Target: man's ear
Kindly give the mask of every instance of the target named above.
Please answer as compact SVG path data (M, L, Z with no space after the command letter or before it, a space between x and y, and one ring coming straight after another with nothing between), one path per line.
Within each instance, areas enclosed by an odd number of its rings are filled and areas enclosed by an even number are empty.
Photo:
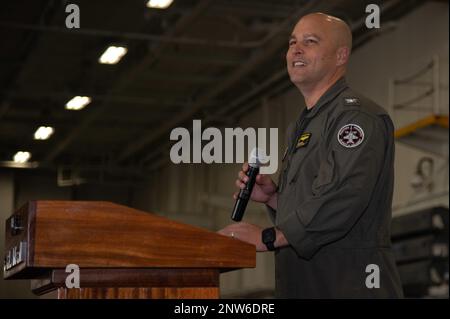
M336 65L339 66L345 65L348 61L350 53L350 49L347 47L339 47L336 52L337 58Z

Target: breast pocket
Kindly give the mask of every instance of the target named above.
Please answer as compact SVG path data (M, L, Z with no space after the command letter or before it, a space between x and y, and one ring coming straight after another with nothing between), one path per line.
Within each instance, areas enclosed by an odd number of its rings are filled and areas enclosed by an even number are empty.
M290 184L296 183L298 179L302 177L302 170L305 165L309 167L312 165L308 165L308 161L313 161L317 157L317 153L318 143L310 146L309 149L305 148L306 149L299 149L295 155L293 162L288 174L288 180ZM307 180L311 181L310 176ZM311 172L306 172L309 173Z
M334 151L331 151L324 160L321 161L317 175L314 180L312 184L312 193L316 196L321 194L325 192L333 186L332 181L336 178L337 174L335 162L335 156Z

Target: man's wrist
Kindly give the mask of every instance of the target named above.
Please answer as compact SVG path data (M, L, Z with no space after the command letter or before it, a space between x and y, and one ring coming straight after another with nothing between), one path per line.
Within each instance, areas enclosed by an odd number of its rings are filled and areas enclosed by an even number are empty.
M276 238L276 232L275 227L268 227L270 228L263 229L261 233L261 239L262 243L266 246L268 252L269 251L274 251L275 249L274 242L275 244Z
M274 244L275 248L279 248L290 245L289 244L289 243L284 235L284 234L280 229L276 228L275 227L276 235L276 240Z
M275 227L268 227L270 228L263 229L261 233L261 240L267 249L267 251L273 251L277 249L278 248L284 247L289 245L288 241L287 240L282 231Z

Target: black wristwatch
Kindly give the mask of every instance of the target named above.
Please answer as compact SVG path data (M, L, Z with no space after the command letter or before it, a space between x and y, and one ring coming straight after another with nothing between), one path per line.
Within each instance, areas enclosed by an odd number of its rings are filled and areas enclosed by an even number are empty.
M275 250L274 243L276 239L276 232L274 227L269 227L271 228L267 228L262 231L262 241L266 246L269 251L271 251Z

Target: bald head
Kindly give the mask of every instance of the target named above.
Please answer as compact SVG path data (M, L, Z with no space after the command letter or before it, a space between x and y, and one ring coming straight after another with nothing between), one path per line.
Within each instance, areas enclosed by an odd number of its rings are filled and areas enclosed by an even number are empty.
M336 17L322 13L318 12L305 15L299 21L299 23L306 22L312 25L315 25L316 28L330 36L330 38L334 43L336 45L336 49L340 47L346 47L351 51L352 43L352 34L350 28L347 23L340 19Z
M292 82L300 89L306 100L310 97L319 96L329 87L339 79L345 75L352 44L352 36L350 28L345 22L338 18L321 13L313 13L304 16L298 21L291 34L289 42L289 47L286 55L287 69ZM311 102L316 100L312 97Z

